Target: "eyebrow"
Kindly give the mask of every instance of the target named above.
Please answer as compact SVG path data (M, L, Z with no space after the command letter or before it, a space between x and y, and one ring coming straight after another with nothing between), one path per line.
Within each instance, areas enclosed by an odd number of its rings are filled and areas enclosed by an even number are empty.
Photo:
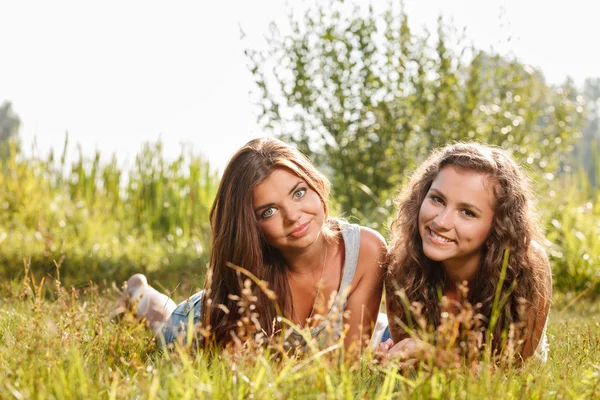
M464 202L460 202L459 204L458 202L458 206L462 208L470 208L474 209L480 213L482 213L482 210L478 207L473 204ZM442 192L437 189L431 187L430 192L435 192L435 194L441 197L442 197L445 201L446 197Z
M255 209L255 213L257 213L262 210L273 206L276 205L273 203L269 203L256 207ZM301 180L302 181L297 182L288 193L288 195L290 195L296 190L298 186L302 185L305 182Z

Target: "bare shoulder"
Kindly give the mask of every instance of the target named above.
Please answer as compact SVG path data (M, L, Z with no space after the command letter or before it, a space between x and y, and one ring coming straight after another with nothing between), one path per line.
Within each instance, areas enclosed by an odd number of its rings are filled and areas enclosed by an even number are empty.
M528 314L527 328L530 333L526 339L523 350L523 357L526 358L533 355L543 337L551 304L552 290L552 277L549 260L546 252L543 246L539 243L532 241L530 251L530 257L531 266L534 270L534 276L538 281L536 296L537 295L536 306L531 308Z
M536 322L535 323L538 328L545 325L546 320L551 303L552 293L552 274L549 260L546 251L540 243L533 241L531 243L531 253L532 266L534 269L534 273L538 280L538 289L537 293L538 297L537 304L537 309L540 311Z
M382 235L376 231L368 227L360 226L360 250L371 251L378 253L386 248L386 242Z
M379 270L383 270L383 264L385 260L386 248L386 242L382 235L373 229L360 226L360 244L358 266L358 272L364 273L368 271L371 271L376 268Z
M539 243L535 241L531 241L531 250L533 254L535 260L537 261L539 270L543 271L543 277L550 281L551 285L552 277L551 268L548 256L546 251L544 247Z
M534 240L532 241L531 242L532 250L537 253L537 254L546 258L547 258L546 250L545 249L541 244Z

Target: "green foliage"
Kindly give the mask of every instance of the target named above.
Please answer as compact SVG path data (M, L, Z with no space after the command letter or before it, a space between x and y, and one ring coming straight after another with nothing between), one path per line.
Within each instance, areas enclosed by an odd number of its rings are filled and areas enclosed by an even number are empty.
M401 7L398 11L391 3L381 14L371 7L366 10L342 0L331 0L311 8L300 18L290 17L289 33L281 34L275 25L268 38L268 51L247 50L249 67L255 78L259 97L260 117L264 127L284 139L295 143L315 161L332 179L334 197L342 210L383 231L392 209L391 200L410 170L434 148L455 140L472 140L495 144L510 149L518 160L532 167L532 174L557 173L571 158L567 156L582 127L582 99L568 80L562 87L549 87L540 72L515 60L479 50L467 45L440 17L436 34L416 34L409 28L408 17Z
M18 135L21 122L19 117L14 111L10 102L4 102L0 108L0 160L5 161L11 152L11 147L18 145Z
M577 163L583 166L589 181L594 188L599 186L600 159L597 157L600 153L600 78L587 78L584 83L583 96L587 104L587 123L583 131L583 135L576 144L573 156Z
M600 293L600 224L600 190L591 186L585 169L583 167L569 175L563 175L546 190L547 196L540 196L539 208L546 223L546 236L553 273L554 287L564 291L580 291L588 289Z
M54 262L62 260L61 273L65 282L78 284L105 279L123 280L133 272L144 272L164 277L163 282L179 282L187 276L201 284L204 274L210 237L209 212L219 179L217 173L211 169L209 163L184 147L179 157L172 161L165 161L161 142L145 145L131 169L125 170L119 166L114 156L109 163L102 162L98 151L92 159L86 158L80 151L69 164L67 152L68 143L66 139L64 149L58 161L52 152L46 158L13 153L6 162L5 173L0 175L0 206L3 211L0 215L0 272L5 276L16 276L22 272L23 259L30 261L32 271L54 273ZM168 278L175 272L177 276Z
M61 273L65 283L78 285L105 279L121 281L134 272L144 272L163 284L172 287L180 283L197 287L202 284L210 241L208 213L219 180L206 161L184 148L177 159L169 162L164 159L160 143L145 145L132 168L127 171L118 165L114 156L109 163L102 163L100 153L88 160L80 153L68 164L66 149L56 161L53 154L43 157L14 154L5 163L6 170L0 177L0 209L0 275L9 278L20 277L24 260L30 262L32 271L52 275L56 269L54 263L62 260ZM600 191L591 185L584 170L580 169L551 179L538 179L539 195L538 208L546 228L547 246L553 269L554 287L559 290L581 291L593 286L592 290L600 293L600 284L595 284L600 275ZM382 205L390 213L394 207Z

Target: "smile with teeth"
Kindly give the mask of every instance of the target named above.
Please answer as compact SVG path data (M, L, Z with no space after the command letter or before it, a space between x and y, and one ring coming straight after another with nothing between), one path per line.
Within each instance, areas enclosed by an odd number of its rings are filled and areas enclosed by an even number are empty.
M449 239L436 233L430 228L428 228L429 233L431 236L433 238L438 241L446 243L451 243L455 241L450 239Z

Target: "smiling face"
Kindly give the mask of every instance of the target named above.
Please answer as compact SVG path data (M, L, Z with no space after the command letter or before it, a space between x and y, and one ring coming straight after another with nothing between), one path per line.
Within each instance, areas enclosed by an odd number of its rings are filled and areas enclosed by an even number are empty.
M483 247L492 226L495 198L493 191L493 181L481 173L476 172L447 165L441 170L432 184L421 206L419 213L419 231L423 244L423 250L426 256L432 260L442 262L447 273L460 276L460 280L472 278L476 272L480 261Z
M256 187L253 192L253 208L261 230L268 244L278 249L284 254L290 252L298 252L306 249L316 242L321 233L325 217L324 207L318 194L300 177L286 169L278 168L271 175Z

